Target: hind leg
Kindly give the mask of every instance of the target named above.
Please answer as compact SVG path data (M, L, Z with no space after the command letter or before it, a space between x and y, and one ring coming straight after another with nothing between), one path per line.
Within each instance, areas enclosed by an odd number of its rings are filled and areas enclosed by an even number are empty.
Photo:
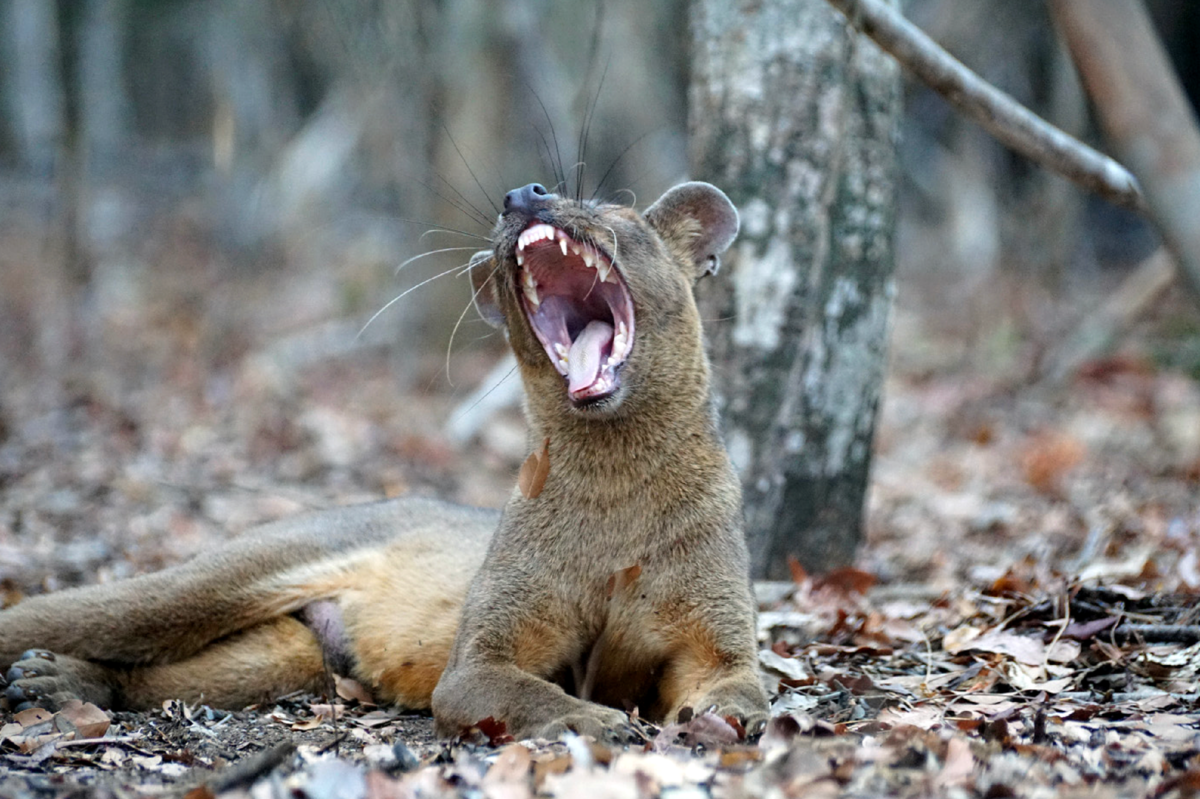
M158 707L167 699L202 702L218 707L237 708L298 690L317 690L325 683L325 669L320 645L309 629L292 617L278 617L211 644L193 656L171 663L122 669L38 650L29 651L9 669L6 694L10 707L38 706L55 709L74 697L103 706L138 710Z

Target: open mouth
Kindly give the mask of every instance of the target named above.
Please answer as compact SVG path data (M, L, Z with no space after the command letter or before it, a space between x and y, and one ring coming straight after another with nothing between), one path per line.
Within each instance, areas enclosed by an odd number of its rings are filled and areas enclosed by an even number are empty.
M555 368L566 378L569 398L578 406L611 395L620 385L619 371L632 349L634 338L634 312L632 300L623 276L607 256L592 244L577 241L564 231L545 223L534 223L519 235L516 248L519 281L525 312L534 331Z

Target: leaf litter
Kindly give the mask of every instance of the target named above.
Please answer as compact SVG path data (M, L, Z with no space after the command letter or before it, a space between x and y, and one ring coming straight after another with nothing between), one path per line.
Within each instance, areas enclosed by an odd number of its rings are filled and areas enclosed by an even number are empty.
M374 706L363 686L333 675L323 696L296 695L232 712L174 701L145 713L108 712L81 704L57 712L0 713L0 796L128 795L370 797L1099 796L1195 797L1200 789L1200 436L1200 392L1194 379L1129 356L1091 364L1068 387L1036 393L986 373L939 374L904 356L888 378L868 513L868 541L854 569L812 576L793 563L791 582L758 585L761 674L771 693L772 718L760 739L746 741L734 721L701 710L651 731L639 746L620 749L577 738L555 743L514 741L494 719L454 743L435 741L429 716ZM334 312L323 277L289 274L289 302L278 299L279 283L253 275L183 287L179 297L202 291L212 312L200 316L165 290L167 311L132 308L100 325L103 342L64 380L31 367L25 349L0 340L0 372L9 377L0 404L0 602L84 582L116 579L178 562L259 523L299 512L416 491L474 504L501 505L520 471L522 492L535 499L550 471L547 445L530 455L515 411L500 414L480 439L460 451L438 431L453 397L437 379L443 354L415 360L412 388L396 387L392 354L372 348L306 360L304 370L263 378L261 355L294 332L294 307ZM493 357L488 351L455 356L463 383L483 377ZM613 578L612 602L639 576L632 566ZM892 348L905 353L925 351L906 342L902 324Z

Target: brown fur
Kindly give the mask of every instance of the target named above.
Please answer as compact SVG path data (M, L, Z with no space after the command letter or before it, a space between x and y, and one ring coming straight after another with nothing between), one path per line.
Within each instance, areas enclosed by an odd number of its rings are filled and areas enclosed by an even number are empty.
M482 315L505 326L525 383L530 447L550 439L550 475L536 499L515 490L502 515L413 498L343 509L267 526L221 549L172 569L126 581L37 597L0 614L0 662L11 662L9 698L52 705L74 695L109 705L149 707L173 696L234 707L275 694L319 685L325 672L320 637L293 616L321 600L337 609L354 676L382 699L415 708L432 707L440 734L450 736L491 715L517 736L557 737L568 729L599 736L627 733L628 717L613 707L636 706L650 719L672 719L683 707L716 707L753 725L765 718L766 701L757 678L756 643L738 484L717 432L693 282L717 267L717 257L736 234L736 214L721 192L705 184L685 184L669 192L643 216L625 207L587 205L549 195L537 204L537 218L601 245L622 272L636 306L636 339L613 397L576 409L519 307L514 247L530 216L505 212L493 234L494 249L472 261ZM58 654L25 653L35 645Z

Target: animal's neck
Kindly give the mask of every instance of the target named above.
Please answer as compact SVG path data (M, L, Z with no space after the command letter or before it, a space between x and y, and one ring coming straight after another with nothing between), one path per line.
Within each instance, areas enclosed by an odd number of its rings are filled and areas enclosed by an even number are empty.
M643 387L636 408L614 417L594 419L571 413L556 402L530 402L530 437L535 446L550 438L551 470L556 479L587 492L644 494L668 483L674 492L686 485L699 491L714 478L713 470L724 471L728 462L712 411L707 369L704 364L683 381L654 388Z

